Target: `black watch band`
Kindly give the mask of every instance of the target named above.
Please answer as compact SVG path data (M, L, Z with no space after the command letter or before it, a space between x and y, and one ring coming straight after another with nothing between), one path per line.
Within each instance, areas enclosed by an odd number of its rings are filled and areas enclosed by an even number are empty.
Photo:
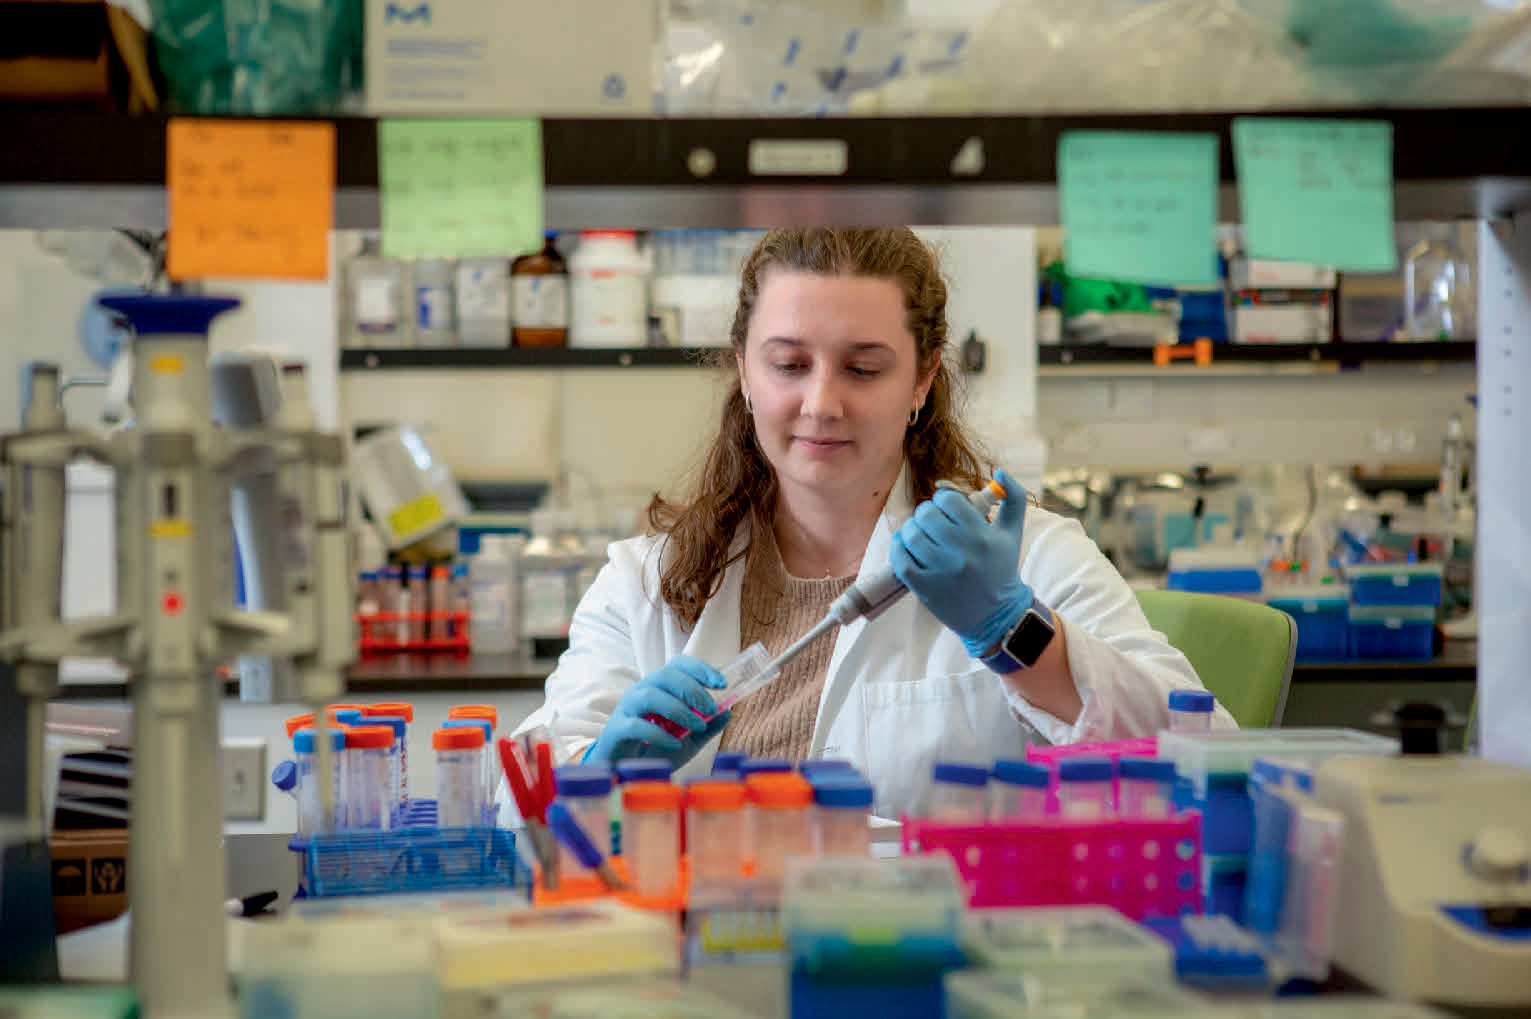
M998 673L1009 674L1033 666L1051 641L1056 630L1055 615L1042 601L1034 598L1031 605L1004 637L995 652L980 659L986 666Z

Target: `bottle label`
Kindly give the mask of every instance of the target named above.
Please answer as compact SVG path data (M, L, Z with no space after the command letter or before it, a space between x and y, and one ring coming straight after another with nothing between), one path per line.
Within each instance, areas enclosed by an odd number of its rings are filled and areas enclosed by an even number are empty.
M557 274L522 274L511 276L512 303L512 321L515 327L535 329L566 329L569 323L568 304L568 282L566 276Z
M356 328L359 332L371 334L393 333L398 327L398 293L395 280L385 276L363 276L356 280L353 312Z
M445 331L451 329L451 293L448 285L431 283L433 284L420 284L415 287L416 301L416 327L423 331Z
M459 317L464 323L479 320L502 322L508 319L510 312L510 301L507 271L502 267L495 269L481 265L459 266L457 274L457 297Z
M647 312L646 282L643 275L635 271L617 270L594 270L582 274L578 300L573 310L576 325L588 328L636 328L641 331L646 326Z

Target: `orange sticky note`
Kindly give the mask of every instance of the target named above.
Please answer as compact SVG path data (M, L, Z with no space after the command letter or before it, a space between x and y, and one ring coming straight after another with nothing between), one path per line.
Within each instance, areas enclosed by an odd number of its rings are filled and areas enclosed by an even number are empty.
M238 121L207 119L171 119L167 139L168 245L167 269L176 280L209 276L326 279L329 271L328 242L333 219L336 144L334 124L325 122Z

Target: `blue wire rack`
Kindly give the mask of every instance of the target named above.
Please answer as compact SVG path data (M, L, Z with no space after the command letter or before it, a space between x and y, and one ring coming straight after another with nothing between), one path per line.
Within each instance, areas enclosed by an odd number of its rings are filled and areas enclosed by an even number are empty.
M438 828L414 827L382 832L346 832L313 836L304 851L305 887L307 896L324 897L464 889L503 888L531 892L532 875L516 855L513 832L488 827Z

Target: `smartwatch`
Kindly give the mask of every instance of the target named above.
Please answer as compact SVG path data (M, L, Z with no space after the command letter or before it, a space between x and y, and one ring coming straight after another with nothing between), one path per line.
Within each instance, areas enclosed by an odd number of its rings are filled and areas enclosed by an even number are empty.
M984 665L1001 674L1008 674L1033 666L1051 641L1056 631L1055 617L1050 609L1038 599L1034 598L1031 605L1004 637L994 652L981 658Z

